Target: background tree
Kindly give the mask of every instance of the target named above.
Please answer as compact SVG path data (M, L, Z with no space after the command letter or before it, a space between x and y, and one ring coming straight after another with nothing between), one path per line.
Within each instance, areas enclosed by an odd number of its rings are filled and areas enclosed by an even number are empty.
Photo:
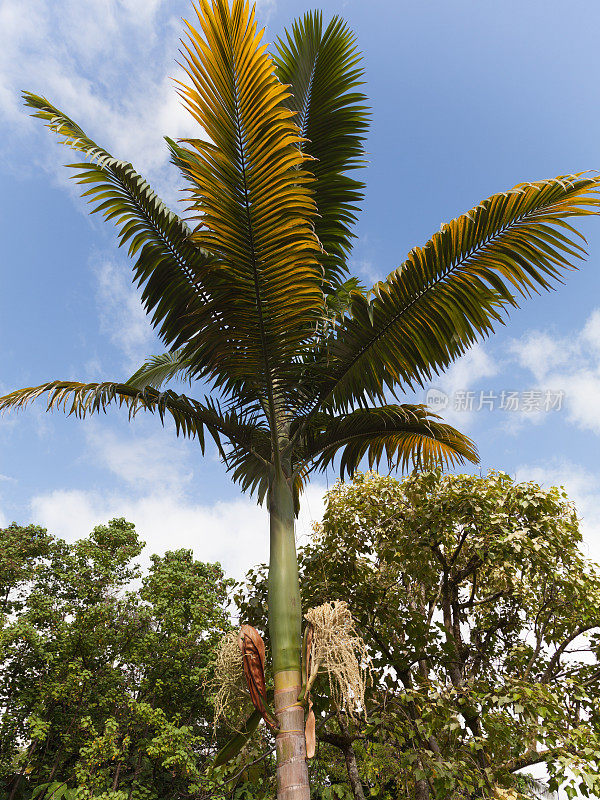
M211 675L215 644L230 624L226 609L228 584L219 565L194 560L190 551L181 550L154 557L145 576L132 562L143 548L130 522L114 520L72 545L53 538L40 528L12 526L0 532L0 574L5 602L0 633L0 776L3 798L59 798L79 788L78 797L101 797L115 800L196 796L206 789L206 774L220 737L214 738L212 701L204 683Z
M598 792L600 653L600 571L582 556L576 515L561 491L543 491L535 484L514 484L507 475L445 476L435 471L399 481L370 474L330 491L323 527L300 553L303 601L308 607L347 591L358 626L374 657L373 683L367 695L368 719L350 718L333 705L326 676L317 680L312 695L318 714L319 749L311 767L314 799L426 797L476 797L493 793L508 799L515 790L532 797L532 785L519 771L540 763L547 766L552 789L567 778L567 794ZM220 728L214 736L212 698L208 686L217 642L230 625L225 609L228 584L218 565L202 564L184 550L153 557L145 575L131 563L142 547L130 523L114 520L73 545L51 538L42 528L12 526L0 532L0 574L4 608L0 630L0 766L4 800L70 800L76 796L117 800L169 797L224 800L272 798L273 737L262 727L233 761L213 771L215 752L231 734ZM238 600L243 617L263 629L268 643L266 612L268 581L265 566L252 573Z
M362 73L353 35L338 17L324 28L320 14L305 14L268 53L245 0L200 0L196 29L190 24L182 55L188 80L178 86L184 103L207 137L167 143L187 185L193 229L167 209L133 167L112 157L46 99L25 93L26 104L88 162L74 165L94 209L118 225L120 241L136 259L133 279L141 286L144 305L169 352L148 360L128 382L97 384L55 381L4 396L0 408L19 407L45 394L49 405L80 416L104 410L111 402L174 417L178 433L197 438L203 448L206 431L213 437L234 480L269 504L271 541L269 620L278 725L279 800L308 800L302 708L296 703L301 687L301 615L293 522L301 489L311 470L326 467L339 453L342 471L352 472L366 454L372 466L384 456L397 467L477 459L473 444L422 406L390 404L388 395L421 385L463 353L479 337L489 334L521 296L548 287L584 252L568 220L598 211L598 179L576 175L521 185L483 201L468 213L444 225L424 247L413 249L402 265L365 295L347 275L353 224L363 185L350 176L361 164L368 116L360 88ZM156 388L175 375L195 381L212 396L202 401Z
M491 471L487 477L445 475L433 470L400 481L372 473L358 475L352 483L336 485L328 494L323 524L299 554L303 605L315 606L330 598L346 597L375 664L366 721L349 720L332 708L326 679L318 679L312 695L321 716L317 728L322 750L313 769L320 773L325 798L342 785L355 796L435 798L472 797L512 790L531 796L531 787L520 770L544 764L552 791L562 784L567 796L598 794L600 745L600 569L582 555L578 519L563 490L544 490L534 483L516 483L507 475ZM266 571L264 566L251 574L238 599L243 617L265 630Z

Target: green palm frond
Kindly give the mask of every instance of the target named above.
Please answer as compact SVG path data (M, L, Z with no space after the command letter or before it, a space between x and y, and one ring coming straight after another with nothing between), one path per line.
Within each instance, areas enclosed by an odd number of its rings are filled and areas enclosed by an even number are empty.
M17 390L0 398L0 413L10 409L19 410L46 394L47 411L57 409L82 419L95 413L105 413L109 405L125 406L132 418L140 409L158 414L162 423L168 415L174 420L177 433L189 438L197 439L203 452L205 443L205 428L209 431L220 449L219 421L214 413L195 400L170 391L160 392L149 387L140 390L126 384L109 382L87 384L73 381L52 381L38 386Z
M336 285L347 270L347 259L353 237L352 227L356 219L357 204L362 200L364 184L345 173L365 165L363 144L368 128L368 114L365 95L357 89L362 85L363 72L360 66L361 57L356 47L354 34L339 17L334 17L324 31L321 12L309 12L294 22L284 39L277 40L275 60L277 74L283 84L289 84L292 93L285 102L296 114L296 121L304 138L302 150L315 159L307 165L315 179L312 189L319 214L314 223L316 233L325 251L319 258L325 270L326 290Z
M238 484L243 492L247 492L254 496L259 504L263 504L268 492L271 473L268 462L262 459L255 451L250 454L240 451L238 458L228 452L228 470L233 481Z
M190 228L162 202L142 176L135 171L131 164L118 160L88 137L76 123L44 98L25 91L23 95L26 105L35 110L33 116L43 119L51 130L62 137L62 143L87 156L91 162L69 164L78 171L74 178L87 189L83 195L96 205L92 213L102 212L106 219L114 221L119 231L119 245L128 244L129 256L137 258L133 269L135 282L142 287L142 299L161 338L169 346L177 347L206 326L219 326L205 286L212 258L190 240Z
M267 464L271 461L271 440L268 427L261 409L248 406L242 408L226 407L213 398L205 396L205 409L207 414L211 413L214 420L219 429L227 438L231 446L231 450L227 458L227 467L232 470L239 459L245 454L252 455Z
M227 321L226 331L208 342L204 331L197 341L204 347L214 347L220 371L253 384L262 394L268 413L273 417L275 383L285 393L294 360L300 356L323 310L322 275L316 257L320 249L310 223L316 213L309 186L312 179L302 165L306 159L300 150L301 136L284 101L288 92L273 73L273 63L261 43L254 16L244 0L234 0L231 9L225 0L215 0L211 5L201 0L198 15L201 33L187 22L189 35L184 54L189 86L181 83L180 93L190 113L203 127L211 141L185 139L176 156L185 163L191 206L200 223L193 235L195 242L217 256L216 281L221 280L221 291L211 289L215 304ZM193 361L196 341L184 350Z
M314 408L323 402L345 411L353 405L384 398L385 391L421 386L459 357L479 338L492 332L495 324L504 322L507 307L518 307L518 297L549 288L586 253L576 236L585 241L567 220L600 212L599 178L574 175L519 186L483 201L468 213L442 226L424 247L413 249L402 266L373 288L370 298L355 293L350 314L344 318L329 342L320 372L314 375Z
M183 357L181 350L148 357L136 372L126 381L126 385L136 389L143 389L148 386L154 389L158 389L167 381L177 377L185 381L191 381L189 359Z
M52 381L38 386L18 390L0 398L0 412L12 409L19 410L45 395L47 412L56 409L82 419L93 414L104 413L110 405L127 408L130 418L142 410L158 415L163 425L166 417L172 417L178 435L197 440L204 452L206 430L211 435L228 470L236 470L239 463L246 459L266 469L271 456L271 441L268 431L252 412L237 412L232 409L224 409L213 398L206 398L204 403L169 390L161 392L149 385L139 389L128 383L83 383L71 381Z
M351 310L354 295L358 293L364 295L366 292L366 288L357 277L353 276L339 283L331 293L327 295L327 322L329 323L337 318L341 318Z
M217 401L206 397L206 406L212 410L220 421L223 432L227 435L230 445L224 455L224 461L233 481L239 484L242 490L256 496L258 502L262 504L266 496L271 475L273 454L271 437L264 416L259 409L253 409L248 403L242 412L229 408L223 408Z
M478 462L477 450L473 442L449 425L439 422L440 418L421 405L389 405L376 408L359 409L346 415L334 416L319 413L313 417L311 428L305 432L303 444L299 446L300 464L301 469L312 463L314 468L325 470L340 454L340 475L343 480L345 473L352 475L358 467L362 458L366 455L370 469L376 466L385 458L389 468L407 469L412 467L427 468L434 466L446 467L467 461Z
M165 135L165 140L171 155L171 162L181 173L187 182L193 183L194 178L193 173L189 167L190 160L196 161L200 165L202 160L194 158L194 153L188 149L183 147L171 138Z

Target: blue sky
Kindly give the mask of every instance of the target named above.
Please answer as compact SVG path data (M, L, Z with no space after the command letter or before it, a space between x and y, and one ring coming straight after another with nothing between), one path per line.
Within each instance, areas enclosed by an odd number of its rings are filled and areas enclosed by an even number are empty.
M0 10L0 109L4 122L0 153L0 194L3 253L3 289L0 300L0 392L57 378L88 380L124 379L145 355L161 351L132 288L127 257L116 248L113 229L88 213L62 164L75 160L20 104L21 88L44 94L115 155L133 162L172 207L178 204L178 178L170 166L161 136L200 135L180 105L170 79L180 73L175 63L182 16L192 16L188 1L136 0L5 0ZM374 111L368 144L367 192L351 269L368 284L385 277L415 245L423 244L440 224L468 210L483 198L522 182L600 167L600 106L598 102L600 5L594 0L501 0L417 0L321 2L326 17L339 13L352 25L365 56L366 90ZM45 414L40 403L24 413L5 416L0 423L0 522L37 522L70 539L86 534L90 527L118 514L133 520L152 550L191 545L203 560L219 559L236 575L266 554L265 514L233 486L210 448L203 459L196 445L178 440L151 417L129 424L121 411L87 422ZM446 418L476 439L484 470L493 466L519 478L566 485L579 510L590 553L600 560L600 474L597 466L600 437L600 219L579 226L589 239L589 260L556 291L527 301L494 337L477 346L432 386L448 397ZM258 3L270 42L294 16L312 7L282 0ZM538 400L550 391L561 410L522 413L498 408L503 391ZM298 529L301 537L320 512L322 491L334 475L314 479ZM473 405L473 411L455 410L460 391ZM477 410L482 391L495 405Z

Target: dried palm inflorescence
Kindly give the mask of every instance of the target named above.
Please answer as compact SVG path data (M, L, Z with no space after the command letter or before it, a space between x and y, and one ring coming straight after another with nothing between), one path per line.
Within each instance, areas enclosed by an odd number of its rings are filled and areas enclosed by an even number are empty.
M336 706L352 715L358 712L366 713L364 697L367 680L370 672L370 659L363 640L356 632L355 623L345 601L334 601L311 609L305 614L305 618L313 628L312 656L309 670L308 681L309 687L314 682L317 672L324 671L328 674L331 696Z
M232 714L238 717L247 705L249 699L246 684L243 667L243 661L239 645L239 631L233 631L226 634L222 639L217 649L214 676L211 682L211 687L215 690L214 705L215 716L214 721L215 727L220 719Z

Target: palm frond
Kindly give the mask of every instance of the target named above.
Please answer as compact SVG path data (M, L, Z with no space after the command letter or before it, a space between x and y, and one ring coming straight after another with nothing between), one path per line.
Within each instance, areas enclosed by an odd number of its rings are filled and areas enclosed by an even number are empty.
M56 409L82 419L93 414L105 413L110 405L127 408L130 418L142 410L158 415L163 425L166 417L171 417L175 425L177 435L198 440L203 453L205 444L205 430L211 435L227 468L234 472L246 458L248 463L266 470L271 456L271 440L262 420L252 411L237 412L231 409L223 409L216 400L206 397L204 403L170 390L161 392L149 385L139 389L129 384L109 382L86 384L72 381L53 381L37 386L15 391L0 398L0 413L11 409L19 410L45 395L47 412Z
M185 358L180 351L174 351L148 357L135 373L126 381L126 385L136 389L143 389L148 386L158 390L164 383L175 377L190 381L191 377L189 373L190 367L189 359Z
M302 150L313 158L308 167L316 179L312 187L319 215L314 222L315 230L325 252L318 257L325 270L326 292L336 286L347 270L347 259L354 236L352 228L356 218L357 205L363 198L364 183L350 177L347 173L365 165L363 144L368 128L366 97L359 89L362 84L363 72L360 66L361 56L357 49L354 34L339 17L334 17L324 31L322 12L308 12L294 23L283 39L276 41L275 70L282 83L290 85L291 93L285 102L294 112L303 137Z
M109 405L126 406L131 418L140 410L157 413L162 423L168 415L174 420L177 433L189 438L196 438L204 452L206 426L220 448L219 432L215 415L196 401L170 391L160 393L150 387L140 390L124 384L109 382L87 384L73 381L52 381L38 386L21 389L0 397L0 413L12 409L19 410L46 394L47 411L57 409L82 419L95 413L105 413Z
M89 188L82 194L95 204L92 213L100 212L118 226L120 246L128 244L128 255L137 259L133 269L134 279L142 288L142 299L161 338L168 346L177 347L186 342L202 328L220 325L210 301L206 286L213 258L190 240L190 228L160 200L143 177L134 170L131 164L118 160L88 137L76 123L44 98L25 91L23 95L26 106L35 110L33 115L45 121L48 128L62 137L62 143L85 155L91 161L67 165L79 171L74 176L81 185Z
M517 773L513 776L516 780L516 786L521 796L528 797L532 800L558 800L559 796L558 792L551 790L544 781L526 773Z
M234 0L231 9L225 0L201 1L197 12L201 33L188 23L189 41L184 47L184 66L191 84L180 83L180 93L189 111L204 129L211 141L186 139L176 154L189 180L190 202L199 224L193 235L194 241L218 257L216 279L221 281L221 291L211 294L228 324L224 333L207 346L205 333L197 338L202 347L214 346L221 372L256 384L272 414L275 383L285 393L292 364L301 354L323 309L320 268L316 258L319 248L310 223L316 213L309 186L311 178L302 165L306 159L298 147L302 140L289 109L284 106L287 91L274 74L272 61L261 42L253 14L244 0ZM193 361L195 342L184 351Z
M329 323L337 318L341 319L351 310L353 298L355 294L366 294L366 288L357 277L354 276L339 283L331 293L327 295L327 322Z
M193 173L189 167L190 160L194 160L194 153L188 149L183 147L171 138L165 135L165 139L171 155L171 162L181 173L187 182L193 183ZM201 164L201 162L198 158L198 163Z
M206 398L207 405L221 421L223 432L227 434L230 446L225 453L224 461L233 481L241 486L241 490L256 496L258 502L262 504L267 494L271 475L273 454L271 436L264 416L259 409L253 409L248 405L241 411L223 407L212 398Z
M271 440L267 423L261 409L246 405L241 408L225 407L216 399L209 397L204 397L204 404L206 413L211 413L218 422L219 429L228 439L231 447L226 460L228 469L234 469L238 459L246 455L259 460L265 465L269 465L271 458Z
M263 504L267 496L271 477L270 465L254 451L248 454L240 449L239 454L228 452L228 470L233 481L238 484L243 492L247 492L256 497L258 504Z
M445 467L466 461L478 462L477 449L471 440L449 425L439 422L440 418L421 405L385 405L377 408L360 409L345 415L336 416L325 414L316 414L298 450L300 469L317 469L324 470L340 455L340 478L344 478L345 473L352 475L358 467L363 457L367 457L369 468L375 467L385 458L388 468L400 468L404 470L412 467L427 468L435 466Z
M519 306L519 297L550 288L573 266L572 259L582 259L586 252L580 241L586 241L567 220L600 212L600 179L581 174L521 185L483 201L468 213L442 226L424 247L412 250L401 267L375 286L369 296L354 294L351 309L331 337L320 367L312 376L314 409L324 402L340 410L384 398L385 391L422 386L467 350L478 339L492 332L496 324L504 322L507 308Z

